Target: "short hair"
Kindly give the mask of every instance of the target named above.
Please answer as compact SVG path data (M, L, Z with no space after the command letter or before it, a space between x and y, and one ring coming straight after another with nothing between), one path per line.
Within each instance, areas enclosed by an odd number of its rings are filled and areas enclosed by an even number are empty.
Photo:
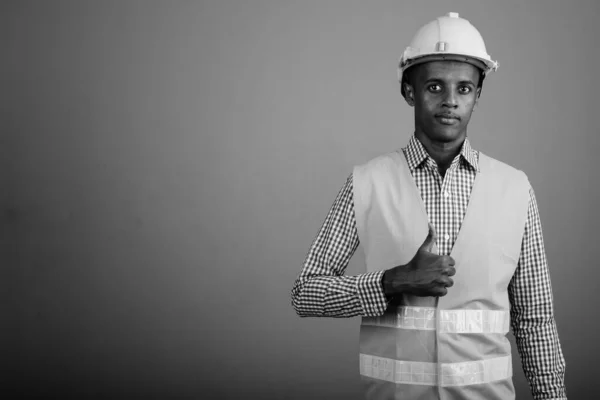
M404 71L402 75L401 86L401 92L402 96L406 99L406 94L404 88L404 84L406 83L410 84L411 79L414 72L419 65L423 65L423 63L417 64L408 68ZM478 89L482 88L484 79L486 75L484 71L480 68L476 67L479 72L480 78L477 87Z

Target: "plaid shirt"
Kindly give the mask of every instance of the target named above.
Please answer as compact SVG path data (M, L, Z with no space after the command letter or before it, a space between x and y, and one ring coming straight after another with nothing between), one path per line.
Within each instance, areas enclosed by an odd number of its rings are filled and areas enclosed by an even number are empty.
M382 315L387 306L381 282L383 271L362 274L354 276L345 276L344 272L359 243L354 213L352 173L339 193L307 255L303 268L292 289L292 304L299 316L336 317L375 316ZM518 266L508 288L511 310L511 324L526 376L529 382L534 399L566 399L564 380L565 364L558 337L553 312L553 299L542 234L542 230L534 190L530 188L530 199L527 218ZM450 254L465 215L473 183L479 168L478 163L479 153L472 149L467 139L443 177L439 174L436 162L430 157L419 140L413 134L407 147L402 149L406 157L410 170L423 199L430 221L435 226L438 236L437 244L440 254ZM441 201L443 195L451 201Z

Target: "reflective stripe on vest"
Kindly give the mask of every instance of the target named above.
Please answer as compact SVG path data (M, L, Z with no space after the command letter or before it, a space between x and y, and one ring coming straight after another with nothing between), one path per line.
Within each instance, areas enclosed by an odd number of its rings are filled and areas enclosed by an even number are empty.
M364 354L360 354L360 375L395 383L433 386L438 385L438 375L435 363L401 361ZM469 362L451 363L440 363L441 380L439 386L460 386L487 383L505 379L512 377L512 365L510 356L501 357Z
M505 334L509 331L510 321L510 316L507 311L487 310L475 310L464 309L460 310L440 310L440 332L453 333L498 333ZM376 317L367 317L363 318L363 325L390 327L402 329L431 330L436 330L436 309L431 307L402 306L397 308L397 313L393 314L386 314Z

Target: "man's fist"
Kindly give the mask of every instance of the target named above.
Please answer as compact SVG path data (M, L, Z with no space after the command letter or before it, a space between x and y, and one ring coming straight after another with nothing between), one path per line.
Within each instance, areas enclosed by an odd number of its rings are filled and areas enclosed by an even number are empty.
M419 248L413 258L408 264L395 267L385 271L382 281L385 295L390 298L402 293L420 296L444 296L447 292L447 288L453 286L453 281L450 277L455 275L455 261L449 256L440 256L431 252L433 246L437 239L437 235L433 226L430 222L428 235L423 243Z

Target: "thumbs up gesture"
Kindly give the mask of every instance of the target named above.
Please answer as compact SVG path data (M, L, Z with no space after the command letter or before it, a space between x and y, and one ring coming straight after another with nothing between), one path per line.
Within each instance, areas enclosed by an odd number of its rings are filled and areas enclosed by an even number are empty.
M433 246L437 239L437 235L435 229L430 222L428 235L410 262L404 265L397 266L385 271L382 281L385 295L389 298L402 293L420 296L443 296L447 294L447 288L453 286L453 281L450 277L455 275L456 271L454 267L455 261L449 256L442 256L432 253Z
M428 234L425 240L418 250L422 249L430 253L431 253L434 244L436 243L437 239L437 234L434 227L430 222L428 226L429 227Z

